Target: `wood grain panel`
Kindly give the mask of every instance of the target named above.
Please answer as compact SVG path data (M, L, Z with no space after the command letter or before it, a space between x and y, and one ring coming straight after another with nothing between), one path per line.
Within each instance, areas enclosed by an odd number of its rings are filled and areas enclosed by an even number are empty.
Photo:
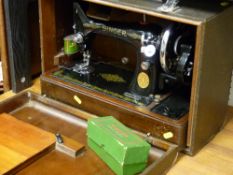
M40 28L40 37L41 47L42 67L42 72L45 72L43 71L48 70L54 67L53 60L55 54L56 56L56 47L57 49L56 40L56 30L55 11L55 0L39 0L39 8Z
M33 1L29 3L28 6L28 17L29 31L28 35L29 39L30 56L30 64L31 62L30 70L32 77L38 76L41 72L41 56L40 41L40 37L39 32L40 34L39 27L39 15L38 4L38 0L30 0Z
M10 82L9 67L9 63L7 49L6 32L5 27L5 17L4 13L3 0L0 0L0 56L2 63L3 76L4 84L4 91L6 91L10 90Z
M189 127L190 135L188 135L190 142L191 147L190 150L190 154L194 154L202 148L206 144L221 130L223 126L226 122L225 114L227 110L227 104L229 96L230 83L231 79L231 74L233 66L233 61L232 57L233 53L232 44L233 46L232 34L233 28L233 24L231 19L233 15L233 6L219 15L203 24L203 28L201 36L204 36L201 39L200 57L198 59L198 67L195 73L196 80L192 87L196 90L192 95L193 109L189 119Z
M30 86L30 58L28 34L28 28L27 15L28 9L27 11L29 0L23 0L25 1L17 0L4 0L5 19L6 23L7 35L8 48L10 68L11 78L12 89L15 93L16 92L20 91Z
M50 147L53 147L55 142L55 138L53 134L50 133L35 127L31 125L21 121L7 114L0 114L0 121L1 125L0 130L0 174L8 173L8 172L13 170L24 164L24 162L34 157L34 156Z

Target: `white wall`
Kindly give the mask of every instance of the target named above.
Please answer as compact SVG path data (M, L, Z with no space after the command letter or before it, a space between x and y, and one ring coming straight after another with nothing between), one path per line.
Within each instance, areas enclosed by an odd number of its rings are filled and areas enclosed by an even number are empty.
M233 106L233 75L232 73L232 78L231 87L229 101L229 105L232 106Z

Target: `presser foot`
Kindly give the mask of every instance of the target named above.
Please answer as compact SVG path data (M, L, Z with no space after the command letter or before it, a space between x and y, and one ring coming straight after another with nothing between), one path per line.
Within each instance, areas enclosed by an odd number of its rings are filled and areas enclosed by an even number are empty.
M83 55L83 62L78 64L75 64L74 68L73 66L73 71L84 75L92 73L94 70L94 69L90 64L90 62L91 54L89 50L88 50L84 52Z
M85 65L85 63L80 63L82 64L76 64L72 69L73 71L79 73L79 74L83 74L84 75L89 74L93 72L94 72L94 68L93 67L89 65Z

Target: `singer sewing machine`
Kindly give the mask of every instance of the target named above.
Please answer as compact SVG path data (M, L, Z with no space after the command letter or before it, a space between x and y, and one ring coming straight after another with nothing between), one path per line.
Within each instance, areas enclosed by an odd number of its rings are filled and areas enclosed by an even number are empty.
M0 104L0 110L2 114L4 126L8 128L9 133L13 133L11 125L5 125L7 120L16 118L40 128L38 134L44 130L50 133L52 141L43 145L49 149L38 149L44 154L32 153L38 157L25 161L25 159L19 160L24 164L16 165L16 169L6 171L15 174L104 174L115 174L94 151L88 146L87 124L90 120L107 116L112 116L129 128L151 146L149 157L146 167L142 174L160 175L166 172L176 160L179 151L194 156L223 127L227 120L224 116L226 109L233 61L232 57L233 53L231 48L233 44L232 37L233 26L231 22L233 13L231 2L207 1L185 1L169 0L165 1L139 0L39 0L40 42L42 63L41 86L41 94L35 94L31 92L22 92ZM102 125L99 130L93 130L94 135L92 140L105 140L104 137L112 138L106 129L106 125ZM97 143L96 149L108 151L106 156L115 160L115 156L111 156L116 150L112 144L107 149L104 143ZM31 140L32 145L38 144L40 140L31 134L32 137L26 139ZM138 161L133 158L128 163L129 168L134 162L138 168ZM58 145L61 152L54 148L55 138ZM15 143L19 141L7 142L3 140L2 145ZM68 149L75 144L80 150ZM28 146L23 136L22 147ZM9 138L10 134L5 134L5 130L2 130L3 136ZM119 133L123 133L108 124L108 128L114 128ZM18 134L25 126L21 126L20 131L13 130ZM142 157L137 152L134 157ZM3 155L3 161L9 157ZM25 79L24 74L20 81ZM24 66L18 66L20 70Z
M153 28L146 25L134 24L126 25L118 23L111 23L92 20L87 17L78 3L74 3L74 26L73 24L74 34L64 37L64 55L59 58L67 61L60 61L59 67L62 69L54 73L54 77L59 77L65 80L89 89L94 90L139 106L147 106L154 103L152 111L171 118L178 119L183 116L188 112L190 87L193 65L194 35L192 28L178 24L170 24L163 29L161 26L154 24ZM122 44L116 48L111 48L113 55L128 45L134 53L134 56L129 57L126 52L122 54L112 62L111 54L107 60L97 53L94 47L95 39L102 36L118 41ZM102 48L100 39L98 49L106 49Z
M41 0L41 29L42 35L41 45L44 71L41 77L41 89L43 95L74 107L79 110L99 116L113 116L130 128L176 145L190 154L197 152L216 131L225 120L218 115L223 109L220 104L227 99L227 83L218 72L231 72L230 52L226 51L227 47L223 43L220 48L218 42L211 42L216 38L226 39L228 35L223 32L216 32L220 21L226 23L227 19L211 18L215 9L224 10L218 3L211 5L201 1L202 6L209 9L198 9L196 2L182 1L174 9L180 8L180 10L164 13L161 9L161 3L152 1L136 1L132 0L122 1L103 0L99 1L65 1ZM224 55L223 66L219 67L219 61ZM213 54L212 50L218 50L218 55ZM50 22L45 18L51 14ZM219 90L226 95L219 95ZM49 22L53 24L51 29ZM231 13L225 10L226 14ZM220 82L216 86L216 81ZM218 14L217 10L214 14Z

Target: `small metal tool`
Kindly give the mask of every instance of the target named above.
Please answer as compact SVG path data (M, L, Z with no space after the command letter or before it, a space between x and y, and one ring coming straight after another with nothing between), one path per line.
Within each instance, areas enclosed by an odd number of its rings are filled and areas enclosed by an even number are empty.
M56 142L60 144L64 143L63 142L63 141L62 137L60 133L57 133L55 134L56 138Z

